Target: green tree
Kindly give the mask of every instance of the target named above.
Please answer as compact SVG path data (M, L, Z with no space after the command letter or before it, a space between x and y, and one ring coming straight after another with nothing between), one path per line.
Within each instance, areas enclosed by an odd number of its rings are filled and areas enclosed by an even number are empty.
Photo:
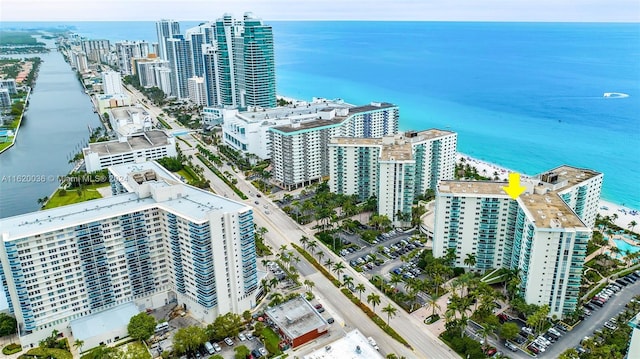
M338 262L334 264L333 270L337 275L338 277L338 279L346 267L345 266L342 262Z
M463 263L469 267L474 267L476 263L476 257L474 254L470 253L468 253L466 257L463 262Z
M367 296L367 302L371 304L373 306L373 310L375 313L375 307L381 303L381 301L380 296L374 293L372 293Z
M366 289L364 285L365 284L359 283L355 288L356 291L359 292L359 300L362 301L362 294Z
M82 352L82 346L84 345L84 341L79 339L76 339L73 344L76 349L78 349L78 352Z
M15 318L5 313L0 313L0 337L8 335L15 334L17 331L17 322Z
M219 341L227 337L233 337L237 335L242 327L242 320L239 314L231 313L231 312L224 315L217 317L213 324L209 324L206 328L206 333L208 338L215 341ZM274 293L275 295L280 293Z
M515 338L518 334L520 330L517 324L511 322L507 322L503 324L502 324L499 329L499 334L503 339L508 340Z
M234 348L235 356L236 359L244 359L251 354L251 352L245 345L241 345Z
M382 312L386 313L388 317L387 320L387 326L389 326L391 317L395 317L397 314L397 308L396 308L390 303L382 309Z
M575 348L570 348L568 349L559 355L558 359L578 359L580 358L579 354Z
M177 353L182 354L191 354L207 341L207 335L206 330L202 328L197 326L188 326L190 327L185 327L178 330L173 337L174 349Z
M426 303L427 307L433 308L432 309L432 316L436 315L435 314L436 309L440 310L441 308L439 304L437 302L437 298L435 297L430 297L430 298Z
M156 321L153 317L146 313L142 312L132 317L129 322L127 329L128 329L129 336L137 340L144 341L148 340L154 333L156 325Z

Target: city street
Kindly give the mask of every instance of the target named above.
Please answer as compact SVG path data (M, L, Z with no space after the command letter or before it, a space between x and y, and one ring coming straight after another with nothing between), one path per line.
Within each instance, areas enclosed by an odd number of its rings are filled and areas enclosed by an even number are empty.
M342 318L340 324L345 326L345 330L356 326L364 334L375 338L384 354L393 353L410 358L458 358L457 354L426 329L424 324L418 319L413 317L393 303L394 307L398 308L397 316L391 319L391 326L408 341L414 350L412 351L387 335L328 280L300 255L301 261L295 264L299 272L308 279L315 283L314 291L320 300L325 302L336 311L336 318ZM250 197L246 200L242 200L215 175L203 165L205 178L209 180L214 191L219 194L254 207L254 220L257 226L267 228L268 232L265 236L265 240L275 249L291 243L295 243L301 246L299 239L303 236L314 238L313 234L296 223L283 212L266 197L257 198L255 188L248 183L228 166L223 165L221 171L228 171L236 176L238 180L237 187ZM341 261L347 266L344 273L355 278L354 284L363 283L368 290L361 295L363 299L372 292L380 296L381 302L376 308L376 312L386 319L384 314L379 311L390 302L387 297L372 286L364 275L353 270L350 266L334 253L318 246L325 253L324 260L331 258L334 262ZM195 147L195 140L184 135L185 140ZM179 141L181 147L184 151L193 150ZM260 202L257 206L254 201ZM263 205L268 205L266 210ZM268 215L264 211L269 211Z

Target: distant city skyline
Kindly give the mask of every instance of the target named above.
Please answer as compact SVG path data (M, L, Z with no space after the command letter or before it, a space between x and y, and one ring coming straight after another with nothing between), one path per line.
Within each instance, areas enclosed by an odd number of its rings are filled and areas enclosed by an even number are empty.
M301 1L279 0L170 0L112 0L108 1L82 0L43 1L39 0L3 0L0 6L0 21L143 21L170 18L180 21L197 20L212 20L224 13L231 13L238 17L248 10L264 20L366 20L463 21L522 21L571 22L640 22L640 2L636 0L572 0L460 0L440 1L418 0L379 1L361 0L309 0Z

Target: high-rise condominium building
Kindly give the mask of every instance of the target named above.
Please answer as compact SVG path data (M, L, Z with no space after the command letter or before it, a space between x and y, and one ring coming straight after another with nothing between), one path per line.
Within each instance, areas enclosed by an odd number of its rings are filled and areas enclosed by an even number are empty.
M156 31L158 39L158 51L157 56L164 60L168 60L166 49L165 39L171 38L175 35L180 34L180 28L179 23L173 20L163 19L156 22Z
M361 202L375 195L378 202L378 213L386 216L395 223L410 221L411 209L414 200L429 189L435 190L438 180L453 179L455 169L457 136L454 132L433 129L418 132L412 131L401 134L379 138L347 138L341 137L331 139L328 147L329 151L330 176L329 185L332 192L350 195L357 195Z
M119 72L113 71L106 71L102 73L103 94L119 94L123 93L123 89L122 85L121 76Z
M197 77L195 76L188 79L188 94L189 98L193 103L198 105L205 106L206 104L206 97L204 81L203 77Z
M351 137L378 138L398 133L399 108L393 104L374 102L368 105L346 108L333 108L329 107L319 110L312 119L269 128L269 138L273 171L273 180L284 188L290 189L316 181L330 175L329 166L329 153L328 146L331 138L340 137Z
M251 207L184 184L157 164L146 162L114 166L109 169L114 196L77 204L1 219L0 274L11 312L17 317L22 347L36 344L56 329L68 336L71 321L128 303L135 303L141 310L160 307L170 302L185 306L193 317L211 323L218 315L229 312L240 313L254 306L258 284Z
M82 50L92 62L106 62L108 53L110 52L110 44L109 40L92 40L84 39L81 44Z
M264 24L250 13L246 13L243 20L237 20L227 14L212 24L214 37L209 47L205 47L203 51L203 66L205 81L207 87L209 106L219 106L235 108L241 107L254 106L269 108L276 106L275 80L275 61L274 56L272 27Z
M577 214L578 203L588 203L591 195L599 198L602 179L602 174L589 170L563 166L541 175L544 180L557 183L556 188L535 178L524 183L527 190L514 201L502 189L508 184L501 182L458 181L441 181L438 187L436 202L433 247L434 256L444 256L448 250L455 250L457 267L469 267L464 261L470 257L476 260L470 269L486 271L495 268L506 268L518 270L521 278L520 293L528 303L550 306L550 315L563 316L576 309L587 243L591 236L591 229L587 222L592 209L583 208L583 217ZM544 176L555 172L559 177L549 178Z
M189 43L183 35L174 35L174 38L167 38L165 42L168 62L171 69L172 85L172 89L170 95L179 98L188 98L188 79L193 76L193 72L191 58L191 48Z
M149 44L145 41L124 41L115 43L116 53L118 57L118 66L122 75L133 75L135 72L135 68L133 60L137 58L146 58L149 54Z
M236 109L221 109L222 117L222 139L225 144L239 151L252 154L261 159L271 159L271 143L269 137L269 128L278 126L287 125L296 122L320 119L321 114L326 113L326 109L349 108L354 106L339 100L329 100L321 98L314 98L311 102L301 101L296 101L286 106L258 110L252 106L243 112Z

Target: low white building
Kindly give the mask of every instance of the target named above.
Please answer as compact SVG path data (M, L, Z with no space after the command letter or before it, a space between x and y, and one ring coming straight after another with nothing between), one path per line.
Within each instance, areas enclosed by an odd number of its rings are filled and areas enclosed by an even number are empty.
M143 160L151 160L166 157L177 157L175 137L165 131L157 130L152 130L131 135L127 137L122 137L117 140L104 142L90 143L89 146L83 149L83 153L87 172L94 172L114 165L137 162Z
M128 336L127 326L131 318L136 315L141 311L132 301L128 303L77 319L70 322L71 330L74 339L83 341L82 351L102 345L110 345Z
M95 95L96 100L98 105L98 114L104 114L107 109L115 107L122 107L131 105L131 98L126 94L121 93L119 94L101 94Z
M136 133L152 130L153 124L150 114L140 105L135 106L129 106L112 108L108 111L109 115L109 120L112 128L116 133L118 137L123 137L130 136Z
M326 345L304 356L303 359L382 359L383 357L371 344L367 338L357 329L355 329L346 334L345 336Z

